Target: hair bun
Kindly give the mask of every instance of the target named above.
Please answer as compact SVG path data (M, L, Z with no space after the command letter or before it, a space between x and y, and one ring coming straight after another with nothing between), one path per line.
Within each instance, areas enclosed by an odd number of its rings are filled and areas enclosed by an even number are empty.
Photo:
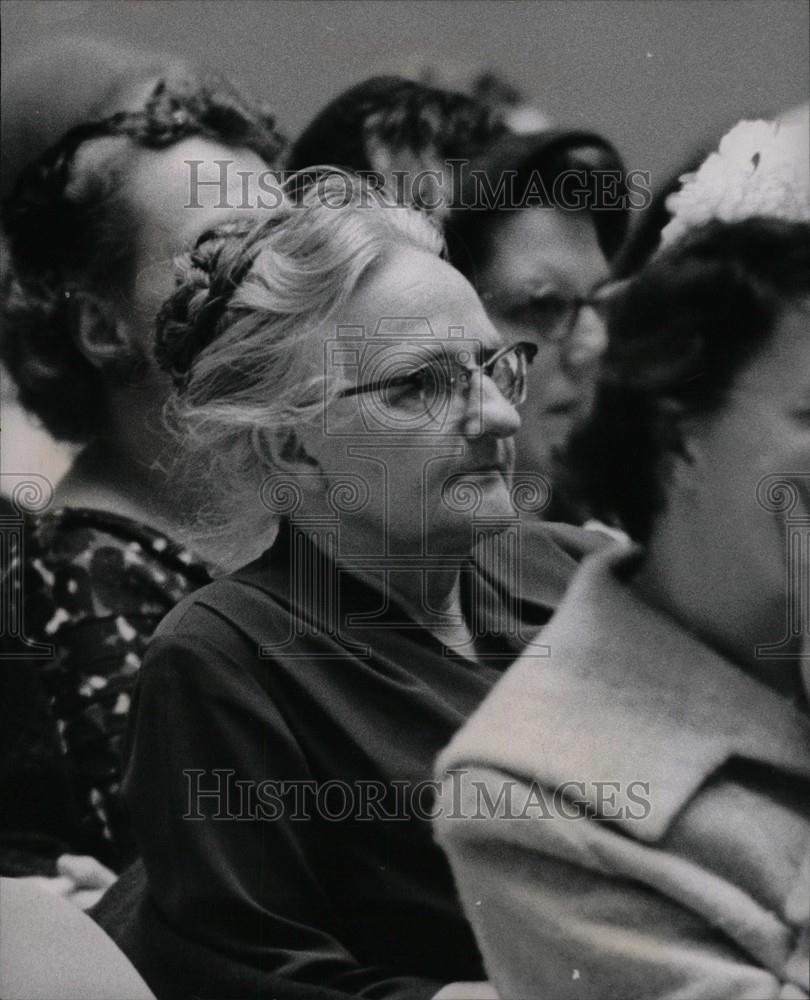
M184 388L195 359L216 337L233 295L250 270L258 252L259 236L265 233L267 224L250 221L229 221L201 234L193 248L177 258L175 290L162 306L156 320L155 355L160 366L169 373L178 389Z

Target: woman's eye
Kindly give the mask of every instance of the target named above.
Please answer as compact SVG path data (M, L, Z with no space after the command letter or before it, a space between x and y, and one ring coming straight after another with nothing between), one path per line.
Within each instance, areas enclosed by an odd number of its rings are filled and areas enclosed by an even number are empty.
M386 386L384 391L386 402L393 404L406 404L414 400L418 400L421 393L421 384L423 380L421 374L422 373L406 376L407 380Z
M540 327L557 322L565 313L568 307L568 302L564 297L554 294L548 294L531 300L518 307L516 311L516 318L533 327Z

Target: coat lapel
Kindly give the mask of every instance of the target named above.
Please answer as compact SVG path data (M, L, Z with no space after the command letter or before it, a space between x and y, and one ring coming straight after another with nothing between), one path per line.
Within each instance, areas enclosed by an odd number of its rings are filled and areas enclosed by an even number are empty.
M635 782L649 782L652 809L640 819L637 807L629 810L630 820L615 820L635 836L652 841L661 837L679 810L713 772L733 756L759 761L810 779L810 719L775 692L759 683L643 602L619 577L632 556L624 545L591 556L582 567L559 610L540 637L541 648L529 647L503 678L443 757L443 761L482 761L552 788L568 782L584 783L589 804L597 810L598 782L618 783L616 806L633 806L627 797Z

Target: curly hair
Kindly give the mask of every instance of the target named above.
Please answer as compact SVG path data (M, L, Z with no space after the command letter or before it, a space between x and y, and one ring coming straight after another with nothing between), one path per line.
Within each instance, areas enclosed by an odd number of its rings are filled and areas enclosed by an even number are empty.
M386 194L341 172L324 175L295 202L289 200L264 223L230 222L204 233L190 251L177 259L175 291L163 305L158 316L155 349L159 363L172 377L178 390L167 405L166 416L182 444L186 480L201 482L208 505L199 512L196 535L216 544L221 566L232 567L243 561L245 539L265 537L273 518L257 500L269 475L289 469L290 460L304 458L295 436L301 424L321 415L338 386L333 372L313 369L312 336L323 330L353 293L362 277L396 247L411 247L438 255L444 250L440 232L428 217L414 209L394 205Z
M3 278L3 328L0 356L17 384L20 400L58 440L87 442L104 422L104 378L74 346L80 293L105 301L127 300L133 276L133 236L137 223L127 198L128 153L106 157L99 168L77 169L75 156L84 143L104 137L122 137L137 148L162 150L187 137L197 136L253 150L273 167L285 144L266 108L250 103L227 80L215 75L191 76L159 80L141 111L123 112L73 127L35 162L24 168L3 207L2 218L9 259Z
M683 451L686 425L693 420L706 420L723 408L739 374L765 347L784 310L810 296L810 223L754 218L736 223L711 222L696 229L653 258L629 283L612 307L609 318L609 342L595 404L586 422L571 436L565 458L566 485L592 515L624 529L635 541L646 543L667 500L669 458Z
M474 284L489 261L498 227L513 214L512 206L487 199L485 190L496 191L507 179L511 184L509 198L515 198L514 205L532 204L528 194L539 181L550 200L541 207L560 207L570 211L565 199L575 188L586 194L582 207L591 217L601 249L609 261L616 255L626 235L629 217L626 207L612 203L624 194L624 165L614 146L598 134L583 130L549 129L542 132L503 136L492 141L479 157L474 158L454 197L453 207L445 226L450 261ZM611 196L600 190L599 177L612 174L617 180L617 189Z
M326 106L307 127L292 147L287 164L289 171L297 171L320 164L329 164L358 173L374 169L367 155L367 142L372 136L393 150L407 149L418 153L432 148L441 159L466 155L482 147L494 137L506 132L502 114L489 102L479 101L469 96L395 76L377 76L366 80L344 92Z

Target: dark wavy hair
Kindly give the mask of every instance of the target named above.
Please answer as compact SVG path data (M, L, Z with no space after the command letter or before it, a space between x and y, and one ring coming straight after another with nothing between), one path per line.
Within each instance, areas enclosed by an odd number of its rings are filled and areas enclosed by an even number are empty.
M392 149L420 152L432 147L441 159L451 156L460 156L481 147L493 137L506 132L501 113L489 102L479 101L466 95L396 76L376 76L354 86L340 95L322 109L293 145L286 164L287 170L296 171L318 165L330 165L357 172L373 170L367 154L367 139L376 138Z
M612 263L612 275L618 280L625 280L641 269L652 257L660 246L661 232L673 216L665 205L670 196L681 189L683 176L697 171L713 150L713 146L706 145L691 153L674 172L668 175L655 192L649 204L638 217L630 233Z
M565 459L566 485L592 515L621 528L641 544L649 540L656 518L666 505L668 484L667 459L683 451L686 423L709 418L723 407L738 376L766 345L784 310L810 295L810 223L754 218L736 223L713 222L698 228L655 256L616 299L609 317L609 342L595 404L585 424L572 434Z
M624 164L615 147L600 135L589 131L555 129L531 134L510 134L494 138L483 152L472 159L454 195L454 206L445 224L449 260L474 284L490 258L494 235L500 223L521 205L570 210L572 204L580 205L592 218L601 249L609 261L617 253L626 235L629 215L624 199L626 193ZM616 178L609 192L598 181L599 176Z
M57 439L87 442L104 422L104 377L76 348L77 298L84 294L106 302L128 299L132 285L133 238L139 227L127 198L127 179L132 147L162 150L185 138L198 136L255 151L270 167L276 165L285 143L267 109L248 100L225 79L215 75L189 73L159 80L141 111L123 112L75 126L37 160L24 168L1 211L7 257L3 271L3 322L0 357L17 384L20 401ZM102 137L125 137L131 148L105 158L101 167L78 171L75 166L75 154L85 142Z

